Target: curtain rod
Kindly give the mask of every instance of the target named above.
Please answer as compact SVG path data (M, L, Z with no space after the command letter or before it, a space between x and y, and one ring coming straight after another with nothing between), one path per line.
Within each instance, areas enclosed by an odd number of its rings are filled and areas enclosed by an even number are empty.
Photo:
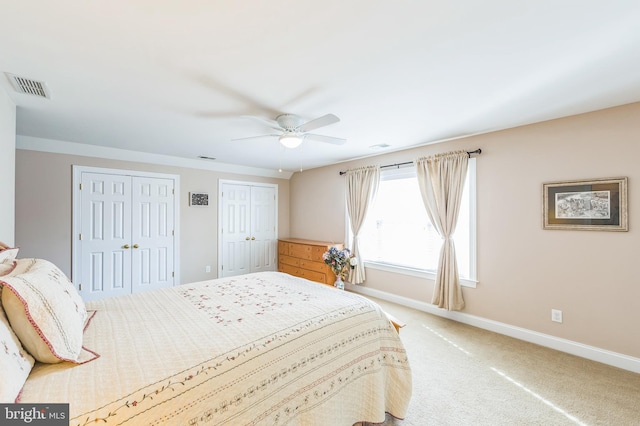
M391 164L380 166L380 168L397 167L403 166L406 165L413 164L413 161L410 161L406 162ZM473 151L467 151L467 153L469 157L470 158L472 154L481 154L482 150L480 148ZM348 172L340 171L339 174L342 175L346 174Z

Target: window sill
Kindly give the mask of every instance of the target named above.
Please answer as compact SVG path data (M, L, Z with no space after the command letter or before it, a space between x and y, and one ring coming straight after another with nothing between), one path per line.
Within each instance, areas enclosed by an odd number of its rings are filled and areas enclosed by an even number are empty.
M413 268L405 267L383 263L368 261L364 261L364 266L368 268L417 277L435 281L437 275L433 272ZM478 281L465 278L460 278L460 285L464 287L475 288L477 287Z

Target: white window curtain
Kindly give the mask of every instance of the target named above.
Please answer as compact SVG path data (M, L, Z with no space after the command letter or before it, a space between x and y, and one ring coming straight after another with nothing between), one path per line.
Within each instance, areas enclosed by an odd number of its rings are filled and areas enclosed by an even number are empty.
M459 281L454 242L452 236L455 230L468 166L469 155L465 150L461 150L415 159L416 171L423 201L430 219L433 225L444 240L441 248L432 302L439 307L449 310L460 310L464 308L464 302Z
M359 246L359 234L361 227L364 222L368 209L374 198L378 188L380 171L378 166L370 166L346 171L346 202L350 225L353 234L353 238L351 250L352 255L357 259L357 264L354 269L349 269L348 282L355 284L360 284L364 282L366 277L363 263L361 260Z

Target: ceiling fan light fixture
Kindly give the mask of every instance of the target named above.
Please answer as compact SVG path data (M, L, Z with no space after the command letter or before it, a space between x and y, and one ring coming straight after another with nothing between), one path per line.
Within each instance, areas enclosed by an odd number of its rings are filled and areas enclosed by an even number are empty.
M295 148L299 146L302 142L302 137L295 134L284 134L279 137L279 142L284 146L287 148Z

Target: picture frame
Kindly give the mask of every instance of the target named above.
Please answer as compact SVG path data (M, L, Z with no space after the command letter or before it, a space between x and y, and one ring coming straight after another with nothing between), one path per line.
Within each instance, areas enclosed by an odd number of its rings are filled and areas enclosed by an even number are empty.
M627 188L627 176L617 178L606 178L543 183L543 229L609 231L628 231Z
M209 207L209 194L206 192L189 192L189 206L196 207Z

